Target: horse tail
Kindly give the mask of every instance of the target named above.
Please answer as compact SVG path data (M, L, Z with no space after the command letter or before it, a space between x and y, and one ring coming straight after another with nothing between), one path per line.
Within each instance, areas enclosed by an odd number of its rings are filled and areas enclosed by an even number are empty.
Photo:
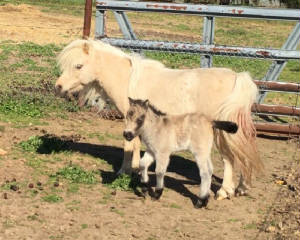
M237 124L233 122L227 121L213 121L212 124L213 124L213 128L222 130L233 134L237 132L238 128Z
M231 94L227 98L220 107L215 118L217 120L221 120L235 122L239 127L236 134L229 134L223 131L215 130L216 143L221 152L233 165L237 164L240 168L243 176L247 184L251 184L252 169L258 172L262 172L263 168L263 164L260 160L255 141L256 137L256 131L251 116L251 107L255 100L258 92L257 87L250 76L246 71L241 73L237 73L236 82Z

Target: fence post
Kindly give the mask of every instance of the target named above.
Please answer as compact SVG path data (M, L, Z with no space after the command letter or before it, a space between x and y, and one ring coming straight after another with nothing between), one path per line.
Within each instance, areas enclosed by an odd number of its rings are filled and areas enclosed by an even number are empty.
M103 10L96 10L95 28L95 38L98 39L102 38L106 36L105 21L105 11Z
M83 34L83 38L88 38L90 35L91 22L92 10L92 0L86 0L85 3L85 8L84 19Z
M202 43L205 44L214 44L214 32L215 18L211 16L206 16L204 17L203 30L203 39ZM212 55L202 55L201 58L201 67L204 68L212 67L213 60Z
M287 62L288 61L284 61L280 60L282 61L274 61L269 68L267 74L263 77L262 81L277 81L280 74L284 68ZM284 50L296 50L298 44L300 39L300 23L298 22L284 44L281 49ZM263 102L268 92L264 91L260 91L257 101L259 103Z

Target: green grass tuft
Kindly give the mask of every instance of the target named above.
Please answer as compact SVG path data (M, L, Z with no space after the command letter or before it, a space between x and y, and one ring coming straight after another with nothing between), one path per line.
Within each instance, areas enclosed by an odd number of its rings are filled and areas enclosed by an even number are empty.
M109 187L113 189L125 191L131 191L137 187L138 185L138 178L139 177L135 176L132 177L126 174L122 174L116 178L113 182L106 184Z
M55 194L49 194L51 195L47 195L43 197L42 196L42 200L49 203L53 203L62 202L63 200L63 198Z
M72 183L94 184L98 181L97 180L96 177L94 173L95 172L87 171L83 170L80 166L76 165L69 165L65 167L56 172L53 176L52 174L51 177L62 178L69 180Z

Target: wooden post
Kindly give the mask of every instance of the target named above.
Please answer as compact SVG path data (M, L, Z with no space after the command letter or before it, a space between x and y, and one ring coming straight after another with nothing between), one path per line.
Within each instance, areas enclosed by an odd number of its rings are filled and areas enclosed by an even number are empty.
M83 34L83 38L86 39L90 36L91 23L92 9L92 0L86 0L85 5L84 19Z

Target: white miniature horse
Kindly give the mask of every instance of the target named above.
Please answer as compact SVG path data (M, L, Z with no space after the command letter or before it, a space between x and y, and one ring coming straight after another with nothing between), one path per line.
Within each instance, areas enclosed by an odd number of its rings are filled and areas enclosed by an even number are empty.
M130 107L126 115L126 125L123 135L129 142L137 136L139 136L145 144L147 149L146 152L153 157L145 161L142 159L140 163L140 169L142 176L141 180L142 184L148 184L148 168L155 159L156 163L156 185L154 198L159 199L163 191L164 185L164 178L170 159L170 154L176 151L189 150L194 156L198 166L201 179L200 195L195 207L199 208L206 206L208 202L213 170L213 166L211 160L211 151L214 135L213 128L223 130L229 133L237 133L238 127L235 123L227 121L212 121L202 114L195 113L179 115L167 115L158 110L147 100L134 100L129 97ZM149 188L144 185L145 189Z
M96 84L101 87L123 115L125 115L129 107L128 97L140 99L148 99L161 110L170 114L182 114L194 112L203 114L213 119L236 122L239 126L238 132L234 135L216 130L215 142L223 158L224 164L224 176L222 186L217 195L218 200L232 196L236 190L233 180L233 165L238 166L242 173L239 186L237 188L238 192L244 193L246 188L245 183L249 184L251 180L252 170L261 170L263 165L259 158L255 142L255 129L251 117L251 106L256 98L257 88L248 73L237 73L227 68L201 68L177 70L167 68L159 62L135 56L128 55L119 49L98 40L75 40L64 48L58 59L62 74L57 81L55 86L57 91L63 96L70 95L83 91L87 93L95 90L90 87ZM138 168L140 159L140 142L139 137L130 142L125 141L124 150L124 159L120 172L130 172L131 167ZM152 158L150 154L145 154L143 158Z

